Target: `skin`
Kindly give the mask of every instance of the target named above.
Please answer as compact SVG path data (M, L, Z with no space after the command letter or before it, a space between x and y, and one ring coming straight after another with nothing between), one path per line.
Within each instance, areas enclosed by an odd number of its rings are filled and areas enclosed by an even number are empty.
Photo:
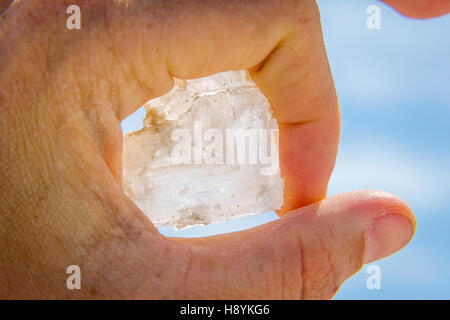
M315 1L130 1L78 1L82 14L82 30L66 29L66 8L74 1L16 1L8 8L9 1L0 1L0 110L0 298L61 298L282 299L327 299L332 297L343 282L367 263L388 256L406 245L413 235L416 222L411 209L401 200L393 195L377 191L351 192L324 199L337 152L339 132L339 108L323 42L319 13ZM173 84L172 77L191 78L248 67L254 80L270 101L280 126L280 160L285 183L285 201L279 220L245 231L196 239L165 238L121 191L121 121L147 101L168 92ZM65 269L73 263L81 267L82 290L67 290ZM417 17L420 1L391 1L402 13ZM448 2L429 1L427 17L449 12Z

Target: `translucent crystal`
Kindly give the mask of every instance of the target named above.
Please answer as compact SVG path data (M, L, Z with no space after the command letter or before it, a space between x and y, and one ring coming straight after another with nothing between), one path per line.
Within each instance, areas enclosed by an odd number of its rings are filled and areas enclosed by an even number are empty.
M283 183L279 168L277 123L272 117L269 103L253 82L245 70L221 73L200 79L186 80L175 79L175 84L172 90L163 96L148 102L145 106L147 113L142 130L125 134L124 139L123 164L123 184L125 192L150 219L156 225L171 225L176 228L224 221L245 215L266 212L279 209L283 202Z

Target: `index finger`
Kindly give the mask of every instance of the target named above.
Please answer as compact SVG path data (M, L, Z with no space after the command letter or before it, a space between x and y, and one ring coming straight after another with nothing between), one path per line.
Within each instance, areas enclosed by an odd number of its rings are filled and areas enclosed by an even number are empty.
M182 35L167 28L167 61L171 74L184 78L197 77L225 70L247 68L251 69L251 76L270 102L280 128L280 164L285 183L285 202L280 214L320 200L326 196L327 184L333 168L337 151L340 119L336 94L323 42L319 11L314 1L245 3L232 1L227 5L220 5L216 2L210 0L206 5L191 13L198 21L178 22L174 24L183 30ZM185 18L186 12L180 16Z

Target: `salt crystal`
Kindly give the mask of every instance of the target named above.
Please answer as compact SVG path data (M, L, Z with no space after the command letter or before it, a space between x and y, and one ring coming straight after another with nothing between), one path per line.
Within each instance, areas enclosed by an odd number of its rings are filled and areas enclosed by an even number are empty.
M246 70L219 73L208 77L190 80L175 79L175 84L172 90L163 96L149 101L145 106L147 112L143 129L125 134L123 154L123 186L125 192L150 219L157 226L170 225L178 229L190 226L220 222L250 214L261 213L279 209L283 202L283 182L279 168L277 123L272 117L269 103L251 79Z

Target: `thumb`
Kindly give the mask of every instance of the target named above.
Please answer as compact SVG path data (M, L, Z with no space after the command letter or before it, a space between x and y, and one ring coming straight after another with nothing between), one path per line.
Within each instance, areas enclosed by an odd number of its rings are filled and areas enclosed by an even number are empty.
M288 298L317 299L327 299L332 297L343 282L361 268L363 264L377 260L392 254L406 245L412 237L415 229L415 218L410 208L400 199L390 194L372 191L357 191L343 194L326 199L320 202L294 211L271 223L249 230L206 238L176 240L183 242L189 248L190 256L189 275L186 275L184 284L193 290L222 298L255 299L259 298L270 299Z

